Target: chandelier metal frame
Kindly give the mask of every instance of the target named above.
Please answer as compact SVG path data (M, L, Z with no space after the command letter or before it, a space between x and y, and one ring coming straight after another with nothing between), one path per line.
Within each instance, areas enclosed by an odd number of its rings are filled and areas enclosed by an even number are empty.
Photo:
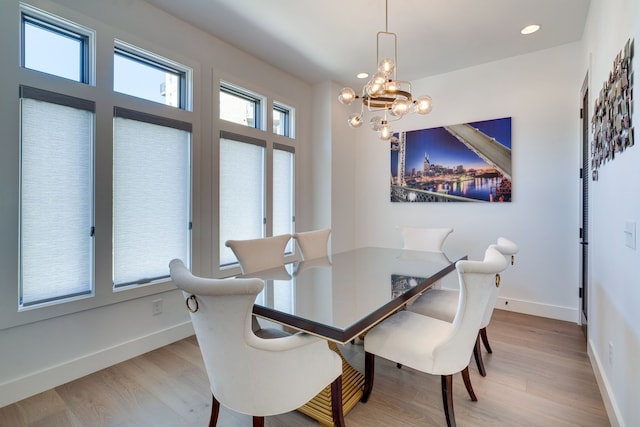
M428 96L421 96L413 99L411 82L397 80L397 34L388 31L388 0L385 0L385 31L377 31L377 38L376 57L378 69L372 77L363 87L360 95L356 94L352 88L348 87L343 88L338 97L339 101L343 104L348 105L358 99L362 100L360 112L351 114L348 119L348 123L353 129L362 126L365 107L371 112L382 112L384 117L374 116L370 121L371 128L378 133L379 138L383 140L390 140L393 132L389 123L400 119L405 115L412 112L420 114L428 114L432 108L432 99ZM393 36L393 59L388 58L380 59L380 44L381 36Z

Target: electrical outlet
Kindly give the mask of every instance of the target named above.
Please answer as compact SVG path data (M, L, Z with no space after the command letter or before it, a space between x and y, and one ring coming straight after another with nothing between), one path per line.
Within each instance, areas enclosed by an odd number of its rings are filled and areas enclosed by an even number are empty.
M636 223L633 221L625 221L625 227L624 231L625 235L625 242L626 246L634 250L636 249Z
M152 301L152 315L160 315L162 312L162 299L157 299Z
M608 355L609 363L610 366L613 366L613 344L610 340L609 345L609 351Z

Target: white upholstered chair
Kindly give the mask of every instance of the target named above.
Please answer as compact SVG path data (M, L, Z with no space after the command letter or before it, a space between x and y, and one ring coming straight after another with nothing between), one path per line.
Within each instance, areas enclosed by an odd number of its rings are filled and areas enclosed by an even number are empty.
M453 228L422 228L401 226L403 227L399 227L403 240L403 249L413 250L441 252L446 239L453 232Z
M403 226L399 227L403 240L403 249L436 252L442 252L447 237L453 232L453 228L445 227L437 228L439 227L423 228ZM437 280L431 287L437 288L441 287L441 281ZM408 306L412 304L411 301Z
M327 229L322 229L305 232L294 233L293 236L296 241L301 252L302 258L303 260L307 260L324 257L328 257L328 240L332 229L326 228Z
M180 259L173 259L170 264L170 274L175 285L183 291L209 379L213 400L210 426L216 426L220 404L234 411L253 416L253 426L264 426L264 417L291 411L303 405L331 383L332 408L334 425L344 426L341 397L342 379L342 362L339 356L329 348L325 340L302 333L279 338L261 339L253 333L251 327L252 307L257 294L263 289L263 281L257 278L237 279L207 279L193 276Z
M497 287L493 294L484 316L479 333L485 347L488 353L493 353L488 340L486 329L490 322L496 303L499 290ZM515 242L503 237L499 237L494 247L505 256L509 257L511 266L515 263L515 254L519 251L519 247ZM478 351L479 353L479 346Z
M238 260L243 274L251 273L279 266L284 264L285 256L284 252L287 244L292 237L291 233L270 237L242 240L226 240L225 245L231 249Z
M456 311L459 297L457 289L430 289L412 303L407 309L414 312L449 322L453 321ZM479 332L477 345L474 349L474 355L479 372L482 376L486 376L486 371L480 350L479 343L481 338L487 352L492 353L487 336L486 329L490 322L497 299L499 288L497 287L492 290L491 297L483 318ZM518 251L518 246L513 242L503 237L499 237L496 244L491 245L503 255L509 257L512 265L514 262L514 256Z
M366 402L372 390L374 375L374 364L376 355L422 372L441 376L442 393L445 415L448 426L456 426L453 408L452 375L461 371L463 379L471 400L476 401L469 377L468 366L482 320L493 289L496 285L500 273L506 266L506 261L503 255L491 246L486 249L483 261L457 261L456 266L460 287L458 306L452 323L426 316L410 311L400 311L386 319L369 331L364 341L365 357L365 383L362 401Z
M285 261L285 249L292 236L291 234L284 234L271 237L241 240L226 240L225 245L231 249L238 260L242 273L247 274L283 266ZM287 335L286 332L274 327L263 328L257 318L254 316L252 322L252 327L255 333L264 338L278 337Z

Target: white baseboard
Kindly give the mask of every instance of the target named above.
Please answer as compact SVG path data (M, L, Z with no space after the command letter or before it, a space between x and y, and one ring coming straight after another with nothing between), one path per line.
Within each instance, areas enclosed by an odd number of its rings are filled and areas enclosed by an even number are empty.
M579 323L579 312L577 308L557 306L537 303L533 302L502 297L498 297L495 308L510 311L565 321Z
M73 359L61 364L0 384L0 408L92 373L169 344L195 334L191 322L187 321L159 331L89 354Z
M587 352L594 372L610 423L612 427L624 427L624 423L614 397L611 391L611 388L604 371L602 368L601 360L593 349L593 344L591 340L588 341Z

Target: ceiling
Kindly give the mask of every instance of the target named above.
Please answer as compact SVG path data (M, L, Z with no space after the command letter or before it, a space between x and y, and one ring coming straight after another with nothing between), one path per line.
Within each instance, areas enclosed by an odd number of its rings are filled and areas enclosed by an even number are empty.
M149 0L145 1L309 83L331 80L356 87L363 85L354 76L359 72L375 73L377 32L385 30L385 0ZM397 33L398 79L409 81L581 40L590 0L388 0L388 31ZM520 35L520 29L533 22L542 26L541 30L529 36Z

